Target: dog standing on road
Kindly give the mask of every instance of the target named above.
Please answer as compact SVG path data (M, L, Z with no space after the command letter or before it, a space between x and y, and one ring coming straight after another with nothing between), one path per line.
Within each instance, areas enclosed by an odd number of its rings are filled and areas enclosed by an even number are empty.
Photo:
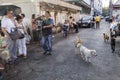
M105 42L108 42L109 38L109 36L107 34L103 33L103 37Z
M97 50L91 50L82 45L82 40L78 38L77 39L74 44L75 44L75 47L78 48L79 48L82 59L86 61L86 62L90 62L89 59L93 57L96 57L97 56L96 51Z

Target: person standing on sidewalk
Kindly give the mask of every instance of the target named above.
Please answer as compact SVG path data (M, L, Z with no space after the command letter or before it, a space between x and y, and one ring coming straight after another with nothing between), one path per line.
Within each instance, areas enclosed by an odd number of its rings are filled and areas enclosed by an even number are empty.
M13 61L17 59L16 51L17 49L17 40L12 40L9 34L11 33L11 29L14 28L16 28L15 23L12 19L13 19L13 11L9 10L8 9L5 13L5 15L2 19L1 25L2 27L2 31L5 35L6 37L6 41L9 51L10 55L10 59Z
M91 21L91 28L94 28L94 30L96 26L95 25L95 18L93 17Z
M73 22L73 26L74 28L76 33L78 33L78 25L75 20L74 18L73 20L72 24Z
M37 39L37 30L36 32L37 27L36 22L36 18L35 14L32 14L32 29L33 37L33 41L35 41L36 43Z
M43 20L42 25L42 46L44 50L44 53L42 54L46 54L51 55L52 49L52 28L54 23L52 18L51 20L51 15L49 11L46 11L45 14L45 20Z
M73 26L73 17L71 15L69 18L69 32L71 32L72 31L74 27Z
M99 15L97 15L95 19L96 21L96 28L100 28L100 23L101 19Z
M27 58L27 54L26 41L25 37L21 39L18 39L18 47L19 51L18 49L19 53L19 56L24 56L22 57ZM22 22L23 19L22 18L19 14L16 18L17 22L17 27L20 32L25 35L26 33L27 35L27 32Z
M68 31L69 27L69 20L65 20L64 24L63 25L63 36L67 37L68 33L69 29Z

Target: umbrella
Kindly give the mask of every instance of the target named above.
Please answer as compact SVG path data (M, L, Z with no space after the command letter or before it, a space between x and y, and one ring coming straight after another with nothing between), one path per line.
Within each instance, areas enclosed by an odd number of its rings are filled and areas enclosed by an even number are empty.
M3 16L6 10L8 9L12 10L15 16L21 13L21 8L14 5L0 5L0 16Z

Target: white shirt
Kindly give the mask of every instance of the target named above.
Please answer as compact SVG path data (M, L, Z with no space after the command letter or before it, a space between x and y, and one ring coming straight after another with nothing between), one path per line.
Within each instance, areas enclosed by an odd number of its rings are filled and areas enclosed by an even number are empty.
M26 19L24 17L22 22L25 27L27 26Z
M63 25L68 26L69 26L69 23L66 23Z
M5 30L9 33L11 33L11 29L14 28L15 28L14 22L10 19L5 16L2 18L1 25L1 27L7 29Z
M17 23L18 30L22 33L24 34L24 30L23 29L24 27L22 23L20 24Z

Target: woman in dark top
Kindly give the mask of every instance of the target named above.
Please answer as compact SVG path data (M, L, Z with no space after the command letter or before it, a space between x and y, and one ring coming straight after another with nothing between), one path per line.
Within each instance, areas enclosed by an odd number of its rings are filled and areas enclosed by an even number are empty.
M32 26L33 38L34 41L37 41L37 33L36 28L37 28L35 15L34 13L32 16Z
M95 18L93 17L91 21L91 28L95 28Z

